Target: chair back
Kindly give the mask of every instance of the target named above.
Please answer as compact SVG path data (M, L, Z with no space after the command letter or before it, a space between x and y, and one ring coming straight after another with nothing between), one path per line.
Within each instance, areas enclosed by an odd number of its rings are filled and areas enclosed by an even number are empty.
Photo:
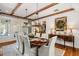
M24 55L30 55L30 41L28 35L24 35L26 36L23 36L24 46Z
M18 50L19 50L22 55L23 53L23 40L21 35L18 35Z
M23 41L21 35L20 35L17 33L15 33L16 44L16 48L22 55L23 53Z
M18 33L15 33L14 36L16 40L16 44L17 48L19 48L19 44Z
M18 46L18 50L22 55L26 55L29 56L30 54L30 43L29 38L27 34L25 35L18 35L17 33L16 38Z
M40 33L36 33L35 37L39 37L38 38L40 37Z
M49 39L48 38L48 34L42 34L41 38Z
M55 54L55 45L57 38L57 36L53 37L52 37L49 43L49 56L54 56Z

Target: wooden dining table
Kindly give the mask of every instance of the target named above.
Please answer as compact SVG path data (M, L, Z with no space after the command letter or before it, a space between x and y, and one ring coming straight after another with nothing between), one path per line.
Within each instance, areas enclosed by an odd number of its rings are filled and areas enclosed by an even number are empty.
M49 41L47 39L41 38L33 38L31 41L30 39L31 47L36 47L36 56L38 56L38 50L41 46L46 45L47 45Z

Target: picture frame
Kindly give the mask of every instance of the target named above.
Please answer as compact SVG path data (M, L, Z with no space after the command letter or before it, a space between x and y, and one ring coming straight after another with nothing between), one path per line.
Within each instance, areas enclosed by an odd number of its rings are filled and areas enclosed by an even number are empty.
M55 21L55 30L58 31L63 31L67 30L67 17L65 15L64 17L56 18Z
M36 25L35 26L35 32L40 33L46 33L46 21L42 21L44 22L41 24L40 23Z

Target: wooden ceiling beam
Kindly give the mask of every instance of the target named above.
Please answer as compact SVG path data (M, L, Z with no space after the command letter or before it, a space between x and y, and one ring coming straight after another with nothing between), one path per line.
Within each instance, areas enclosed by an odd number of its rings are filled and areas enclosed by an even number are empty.
M17 3L17 4L13 10L12 9L11 15L13 15L16 11L22 4L23 3Z
M63 13L70 12L68 11L73 11L75 9L73 8L68 8L70 9L66 9L55 13L51 14L41 17L40 17L36 19L35 20L43 19L44 18L57 15ZM33 20L33 21L34 21L34 20Z
M0 15L5 15L13 17L23 19L32 20L34 19L31 19L19 16L8 14L9 13L0 12Z
M48 5L32 13L27 16L26 17L26 18L31 16L35 14L43 11L49 8L58 4L59 3L52 3Z

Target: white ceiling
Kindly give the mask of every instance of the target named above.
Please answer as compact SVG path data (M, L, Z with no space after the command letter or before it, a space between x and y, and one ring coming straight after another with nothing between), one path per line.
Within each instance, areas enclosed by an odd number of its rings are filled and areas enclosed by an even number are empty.
M45 10L41 12L40 12L38 16L41 17L51 14L61 11L71 8L74 8L75 10L75 11L79 12L79 6L78 8L79 3L61 3L57 5L56 5ZM35 19L36 17L36 15L35 14L31 16L28 18ZM56 10L58 11L55 11Z
M47 9L39 13L39 17L42 17L42 16L48 15L52 13L55 13L55 12L61 11L65 9L68 9L68 8L75 8L75 10L79 11L79 9L78 9L79 7L78 6L79 4L76 3L63 3L63 4L58 4L58 5L51 7L49 9ZM16 12L14 13L14 15L21 16L21 17L25 17L25 16L30 14L36 11L37 10L37 3L22 3L22 5L17 9ZM12 10L16 7L17 3L0 3L0 8L2 12L8 13L11 14ZM38 10L52 3L38 3ZM34 19L36 18L36 14L33 15L28 18ZM27 9L27 14L25 9ZM58 9L58 11L55 11L56 9ZM78 9L78 10L77 9Z
M0 3L0 7L1 11L7 13L11 13L11 12L15 7L17 4L15 3Z
M16 11L14 14L15 15L23 17L25 17L25 16L30 14L37 10L37 3L23 3ZM12 10L16 7L17 3L0 3L0 7L1 11L7 13L11 14ZM38 9L39 9L49 4L50 3L39 3L38 5ZM24 9L27 9L27 13L26 15L26 10Z

